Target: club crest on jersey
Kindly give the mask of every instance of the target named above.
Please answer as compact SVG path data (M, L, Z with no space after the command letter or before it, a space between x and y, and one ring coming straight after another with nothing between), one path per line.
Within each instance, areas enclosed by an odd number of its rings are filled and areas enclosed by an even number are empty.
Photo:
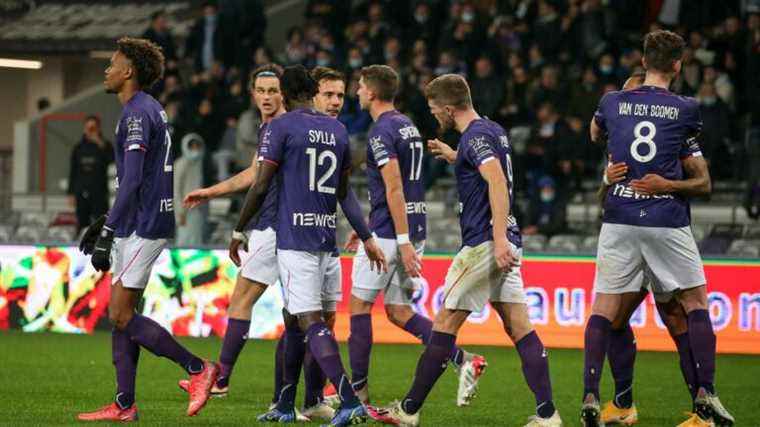
M336 139L333 133L322 130L315 129L311 129L308 131L309 137L309 142L314 143L318 143L335 146L336 144Z

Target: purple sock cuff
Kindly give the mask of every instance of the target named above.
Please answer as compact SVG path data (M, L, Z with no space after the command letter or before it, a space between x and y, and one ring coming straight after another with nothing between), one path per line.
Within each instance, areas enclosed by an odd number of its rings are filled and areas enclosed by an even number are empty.
M687 316L689 320L694 321L701 321L710 322L710 320L709 311L704 309L699 309L689 312Z
M522 353L526 348L529 348L537 344L542 348L542 344L535 330L534 330L529 333L523 337L517 342L515 344L516 350L517 348L518 353Z
M443 332L433 331L431 337L429 345L434 346L438 346L447 348L451 348L455 346L457 336Z
M328 329L327 326L324 322L316 322L309 326L309 327L306 332L306 337L310 337L318 332L323 329Z
M371 314L367 313L368 314L359 314L351 315L350 319L351 325L362 325L366 323L371 325Z
M611 329L611 321L604 317L599 315L590 315L588 322L588 326L597 328L606 329Z

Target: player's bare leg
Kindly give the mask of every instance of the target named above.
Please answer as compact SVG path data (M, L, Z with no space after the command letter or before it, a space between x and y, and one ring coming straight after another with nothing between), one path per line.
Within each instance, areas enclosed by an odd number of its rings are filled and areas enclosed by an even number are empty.
M704 420L712 419L717 426L733 426L734 418L722 405L714 388L716 340L708 310L706 286L703 285L681 291L678 295L678 299L687 315L689 344L696 368L698 389L694 404L697 415Z
M115 403L96 412L78 415L80 420L95 421L111 420L116 421L127 421L125 412L134 405L134 387L139 346L144 347L157 356L166 357L181 366L191 377L189 390L191 399L186 413L190 416L196 415L205 405L211 388L218 374L218 367L195 356L177 342L168 331L154 321L135 312L138 303L142 294L142 290L125 288L120 281L112 286L109 304L109 318L114 328L112 337L113 349L113 358L117 373L117 397ZM135 408L133 416L135 420L137 416Z
M552 389L548 363L548 356L541 341L530 322L526 304L516 303L492 302L492 306L501 318L505 331L513 342L521 359L523 373L527 384L536 397L536 415L529 421L528 426L561 426L562 422L553 402L552 395Z
M211 391L212 396L219 397L226 396L228 392L229 380L236 361L247 341L247 335L250 328L252 308L267 289L267 285L249 280L238 274L236 284L231 295L228 310L228 323L219 358L220 371L216 382ZM189 380L179 380L179 387L187 392L189 385Z

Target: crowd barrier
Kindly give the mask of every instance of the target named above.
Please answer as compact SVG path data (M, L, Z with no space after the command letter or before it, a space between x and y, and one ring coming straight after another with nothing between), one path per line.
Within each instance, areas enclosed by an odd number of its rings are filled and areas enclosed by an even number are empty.
M73 247L17 246L0 245L0 329L19 328L27 332L48 331L72 333L90 333L99 328L108 329L107 312L111 276L93 271L88 258ZM154 266L140 310L176 335L203 337L212 335L223 336L226 328L226 310L238 271L228 258L226 250L190 249L166 249ZM546 346L557 348L582 348L585 322L590 313L594 272L594 257L530 255L524 258L523 269L530 317ZM705 260L705 269L708 283L710 315L718 338L718 351L724 353L760 354L760 260ZM443 281L451 259L451 255L429 255L424 258L423 277L415 294L415 311L432 318L441 306ZM649 295L631 319L639 350L671 351L674 347ZM511 345L496 314L489 306L482 311L471 315L459 336L459 344ZM267 339L278 337L282 330L281 315L282 301L279 286L265 293L254 309L250 337ZM417 340L388 322L378 301L373 318L375 342L399 343L412 342ZM349 328L348 301L351 283L351 256L342 256L344 301L338 307L336 334L341 341L347 339Z

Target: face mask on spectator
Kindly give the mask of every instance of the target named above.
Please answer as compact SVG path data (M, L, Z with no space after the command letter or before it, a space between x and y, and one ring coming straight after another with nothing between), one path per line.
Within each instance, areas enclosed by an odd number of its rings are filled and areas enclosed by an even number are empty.
M461 16L462 21L466 23L470 23L474 21L475 16L474 13L470 12L463 12Z
M349 66L354 69L360 68L362 65L362 60L360 59L350 59L349 62Z
M699 98L700 103L707 106L711 106L715 104L717 102L717 98L714 96L704 96Z
M609 75L612 74L613 70L613 67L609 65L602 65L600 68L600 72L605 75Z
M316 60L316 65L319 66L325 67L329 66L329 61L326 59L321 58Z
M414 15L414 17L417 23L423 24L428 20L428 16L425 14L418 13Z
M554 189L550 187L545 187L541 189L540 198L542 203L550 203L554 200L555 194Z
M201 157L202 152L201 151L196 149L191 149L193 150L189 150L186 155L189 161L190 160L196 160Z

